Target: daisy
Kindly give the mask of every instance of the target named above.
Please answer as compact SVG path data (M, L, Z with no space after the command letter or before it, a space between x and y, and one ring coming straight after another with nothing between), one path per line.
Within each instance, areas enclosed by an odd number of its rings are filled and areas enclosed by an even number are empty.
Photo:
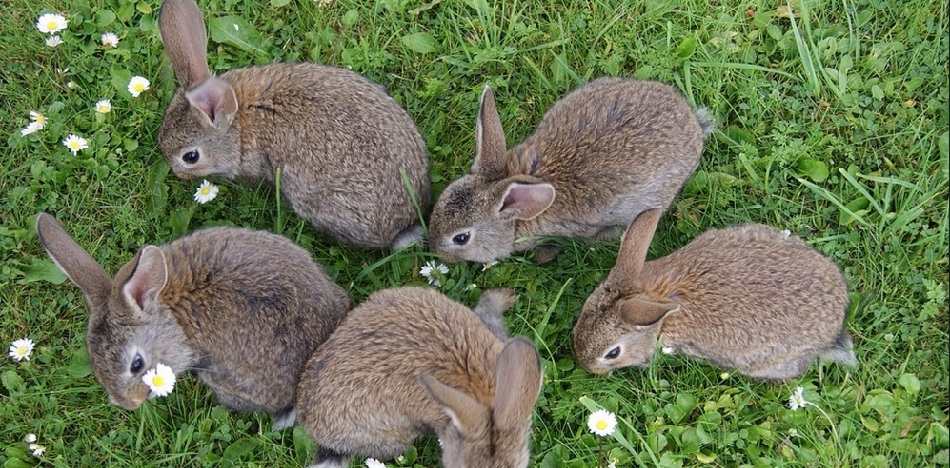
M143 377L143 381L151 388L151 396L163 397L171 393L174 387L176 379L171 367L158 363L154 369L150 369Z
M367 458L365 461L365 466L368 468L385 468L385 464L374 458Z
M139 76L133 76L128 86L128 90L132 95L133 97L137 97L143 92L150 89L150 84L149 80L143 77Z
M39 112L31 110L29 113L31 121L39 125L40 130L45 126L46 120L45 116Z
M70 134L63 142L63 145L70 149L75 156L80 150L88 148L88 144L87 140L74 134Z
M615 430L617 422L614 414L608 411L601 409L591 414L588 420L588 426L591 432L600 436L608 436L613 434Z
M102 114L106 114L111 112L112 108L110 100L106 99L107 100L101 100L96 102L95 107L95 111Z
M438 287L442 286L439 280L439 276L448 274L449 270L447 266L441 263L437 264L434 260L430 260L420 269L419 273L426 278L429 284Z
M194 195L194 200L200 204L206 203L214 199L218 192L218 187L206 180L203 180L202 184L199 186Z
M26 127L21 130L21 136L25 136L35 132L42 129L43 125L37 122L32 122Z
M118 46L119 40L118 36L112 32L105 32L101 37L101 42L103 46L115 48Z
M56 14L49 14L49 13L40 16L37 21L36 26L39 31L45 33L54 34L67 28L68 22L62 15Z
M45 40L46 45L51 48L54 48L59 45L63 42L60 36L58 35L52 35Z
M31 434L27 434L24 438L24 442L31 444L36 442L37 438L38 437L34 434L30 433Z
M789 398L789 406L791 410L795 411L799 409L799 408L803 408L810 403L806 401L803 395L804 387L799 386L793 394Z
M12 342L9 348L9 352L8 354L12 359L17 361L30 360L30 356L34 348L34 344L30 338L24 338Z
M38 458L43 456L47 448L43 445L32 443L29 445L29 449L34 456Z

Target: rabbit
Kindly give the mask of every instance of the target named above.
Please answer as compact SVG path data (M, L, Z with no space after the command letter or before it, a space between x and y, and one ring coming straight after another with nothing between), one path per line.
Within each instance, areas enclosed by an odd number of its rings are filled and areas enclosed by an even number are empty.
M157 139L168 165L179 178L217 176L256 183L262 180L275 183L275 171L280 170L280 191L298 215L308 220L316 230L340 242L371 249L396 248L422 241L422 229L417 220L417 211L399 172L405 172L422 215L428 212L431 202L426 146L409 115L380 86L350 70L308 63L280 64L234 69L218 77L211 74L206 57L207 36L201 12L193 0L164 0L159 17L160 35L180 87L169 102Z
M849 301L847 286L839 267L794 235L758 223L706 231L686 246L665 257L645 262L646 254L663 210L651 209L641 213L626 231L614 268L587 300L573 331L576 359L582 368L597 375L628 366L646 367L652 360L659 340L663 353L678 353L707 359L716 365L760 380L782 382L803 374L817 357L849 366L857 366L851 338L843 328Z
M54 262L84 294L90 313L86 342L95 377L105 388L112 403L132 411L153 395L141 377L158 364L169 366L176 375L189 369L212 389L221 405L240 411L266 411L274 416L276 430L293 424L296 384L308 358L342 320L352 303L346 292L329 278L307 251L280 235L250 229L221 227L201 229L162 246L144 246L113 278L48 214L40 213L35 224L41 243Z
M440 195L431 213L429 241L432 249L450 263L461 259L488 264L535 246L534 236L555 236L614 240L643 209L668 206L697 166L706 136L714 130L714 123L705 110L694 111L675 88L658 82L616 78L599 78L569 93L548 110L531 137L506 152L505 136L496 109L493 92L487 85L483 91L476 124L476 155L470 173L451 183ZM543 264L542 254L552 259L556 251L541 251L536 259Z
M307 364L298 387L297 422L308 431L318 445L313 467L346 467L348 458L357 455L386 459L400 455L417 436L434 432L443 444L442 463L445 467L523 468L528 465L530 431L533 409L540 391L542 374L538 354L532 343L523 337L504 339L487 327L476 313L435 290L414 286L377 291L352 311L330 338L317 350ZM514 302L509 290L484 292L476 309L484 316L498 316Z

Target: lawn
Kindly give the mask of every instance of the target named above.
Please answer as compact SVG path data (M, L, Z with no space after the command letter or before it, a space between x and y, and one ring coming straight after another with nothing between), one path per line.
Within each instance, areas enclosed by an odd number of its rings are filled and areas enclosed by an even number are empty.
M824 0L707 2L698 0L629 1L345 0L199 1L210 29L209 61L214 71L270 62L311 61L350 68L385 86L414 119L428 145L434 193L468 171L474 152L474 123L481 89L491 84L510 146L530 133L548 107L573 87L605 75L655 79L678 86L693 105L707 107L719 122L696 173L662 219L649 257L671 253L708 228L756 221L791 230L842 267L851 290L848 324L860 365L855 369L816 364L804 376L783 384L761 383L684 356L661 356L647 369L627 369L604 376L589 375L573 361L571 329L585 299L613 265L618 243L564 240L562 253L550 264L536 265L533 252L521 253L484 271L479 264L453 263L438 289L470 306L487 287L512 287L520 297L505 319L510 331L535 341L544 364L544 382L535 413L531 467L667 466L944 466L948 464L948 177L948 64L950 24L947 1ZM36 346L29 361L0 360L0 461L6 466L302 466L315 449L302 428L273 432L269 415L229 413L193 376L183 374L171 396L153 399L132 413L112 405L92 375L84 345L87 311L80 291L58 272L38 243L33 225L37 212L50 212L112 274L143 245L165 243L193 229L217 224L273 230L301 243L357 301L384 287L427 284L419 269L435 257L420 246L389 253L342 247L313 231L272 188L214 179L220 190L215 200L200 205L192 198L201 180L181 181L171 174L156 145L157 130L176 85L157 33L158 0L87 0L36 2L10 0L0 16L0 138L6 143L0 152L0 343L30 337ZM392 466L437 466L440 452L435 438L423 438ZM588 431L587 416L600 407L619 418L615 434L603 438ZM69 22L52 48L35 22L44 13L61 13ZM134 98L127 88L133 75L148 78L150 87ZM33 110L45 116L45 128L23 136ZM71 133L85 139L88 147L73 152L62 143ZM788 399L800 386L809 405L792 411ZM24 437L34 433L46 452L34 457ZM106 32L118 35L117 48L101 43ZM112 111L99 114L94 105L109 98Z

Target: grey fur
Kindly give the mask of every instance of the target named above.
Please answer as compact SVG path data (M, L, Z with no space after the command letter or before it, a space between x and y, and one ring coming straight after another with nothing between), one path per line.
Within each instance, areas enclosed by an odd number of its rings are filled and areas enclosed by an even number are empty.
M535 346L523 338L502 340L468 308L431 289L407 287L378 291L349 313L345 321L309 360L298 387L297 419L321 447L314 457L314 466L335 466L356 455L387 459L399 455L419 434L434 433L444 442L442 461L445 467L523 468L527 466L531 419L540 388L541 370ZM498 315L510 303L510 293L490 293L490 299L478 301L483 312Z
M573 333L577 363L590 372L599 374L627 366L645 366L652 360L658 339L666 351L707 359L717 365L762 380L783 381L802 375L818 357L851 366L857 365L850 338L843 327L849 299L844 276L835 264L795 236L757 223L707 231L679 250L663 258L645 262L646 252L655 232L660 210L647 210L627 230L615 268L587 300ZM606 355L617 346L620 354L611 359Z
M36 228L46 252L84 293L90 313L86 344L96 379L105 387L111 402L130 410L137 408L149 395L150 389L140 380L145 372L160 363L171 367L175 374L190 370L212 389L222 405L241 411L266 411L274 415L276 428L293 424L296 385L306 360L342 320L351 303L345 291L335 284L303 248L276 234L239 228L211 228L199 230L162 246L145 246L111 279L102 267L67 234L52 216L40 212ZM130 367L136 353L145 360L141 370L133 373Z
M273 182L278 168L281 172L281 192L299 216L308 219L315 229L341 242L369 248L381 248L421 241L421 231L412 231L418 215L399 172L405 170L423 215L432 206L426 147L411 118L380 86L349 70L309 63L277 64L231 70L217 78L207 70L206 35L200 11L193 0L165 0L159 18L161 36L180 84L167 109L158 136L159 145L174 173L183 178L218 176L255 182L262 180ZM190 164L183 159L191 150L198 150L198 160ZM399 233L414 233L414 238L399 237Z
M504 258L516 251L533 248L533 236L554 236L601 239L625 227L643 210L654 207L667 208L698 164L703 148L704 133L712 124L708 114L695 112L675 88L656 82L617 78L599 78L569 93L548 110L532 136L508 151L491 90L485 87L476 126L476 157L470 173L451 183L440 196L434 207L430 223L430 242L432 249L449 261L461 259L486 263ZM456 245L452 238L466 232L471 236L466 245Z

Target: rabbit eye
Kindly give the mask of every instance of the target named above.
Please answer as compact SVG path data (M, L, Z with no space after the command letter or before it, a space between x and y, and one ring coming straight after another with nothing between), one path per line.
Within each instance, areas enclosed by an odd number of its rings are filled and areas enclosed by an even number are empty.
M620 352L620 346L617 346L612 349L604 356L605 358L610 360L615 359L619 356Z
M461 246L467 244L470 238L470 234L468 232L464 232L456 235L452 239L455 244Z
M131 364L130 369L131 373L136 374L140 372L144 366L144 360L140 354L136 354Z
M185 163L190 164L194 164L198 162L199 158L199 154L198 150L192 150L187 152L182 155L182 159Z

